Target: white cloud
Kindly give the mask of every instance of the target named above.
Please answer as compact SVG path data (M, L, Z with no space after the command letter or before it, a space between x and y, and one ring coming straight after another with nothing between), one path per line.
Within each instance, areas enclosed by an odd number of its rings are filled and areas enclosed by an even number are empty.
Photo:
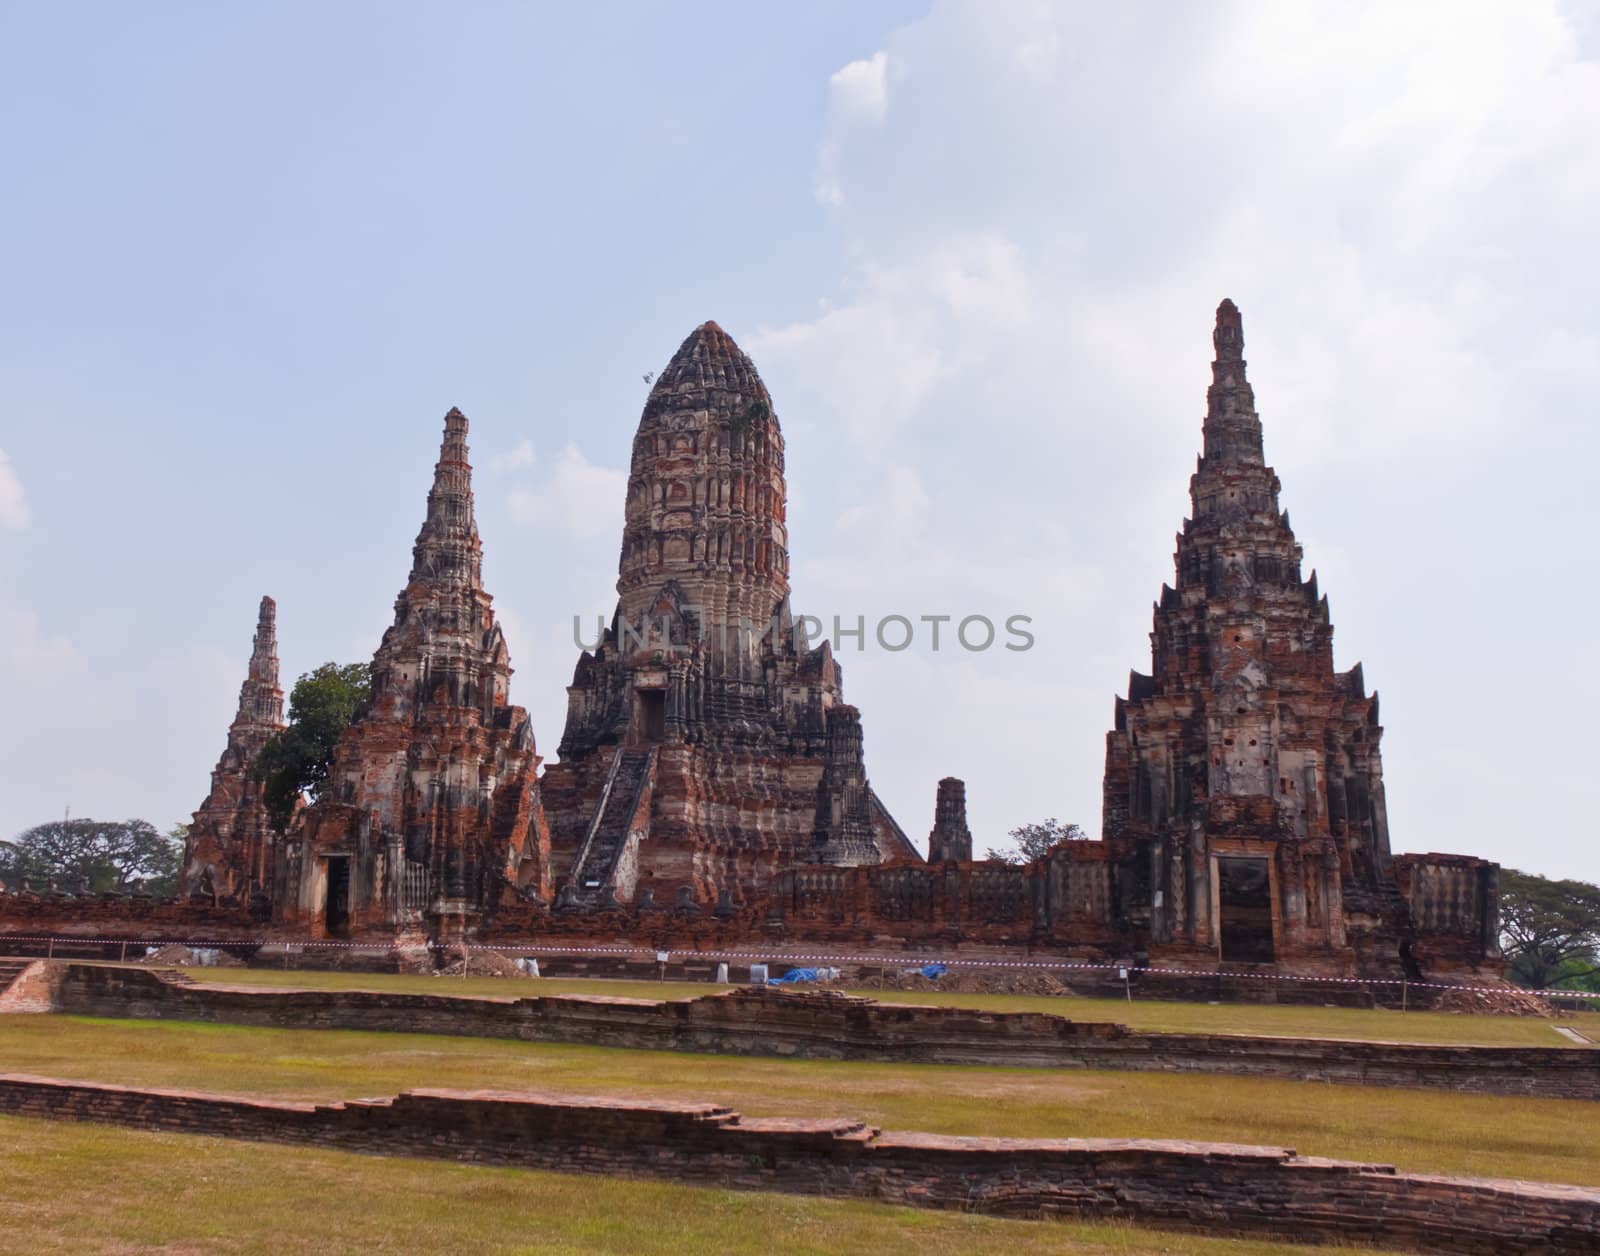
M926 256L923 280L929 293L942 302L956 320L963 324L980 326L991 333L1012 334L1024 328L1034 316L1036 300L1031 276L1021 249L1001 232L986 231L970 237L941 241Z
M0 448L0 527L19 531L28 528L31 523L31 514L23 487L5 451Z
M844 429L853 440L873 440L914 412L948 371L925 312L890 300L875 297L821 314L816 320L758 332L749 341L749 350L758 361L777 367L789 366L796 375L808 378L827 404L845 420ZM810 375L811 367L822 368Z
M222 749L247 663L246 653L229 653L206 644L161 651L135 659L124 655L128 643L112 632L96 646L84 646L45 627L33 610L0 602L0 693L6 694L6 720L0 722L0 781L10 820L18 829L57 816L69 805L73 814L117 818L143 816L162 828L188 816L171 809L175 796L181 809L191 808L204 795L209 769ZM152 737L152 720L163 732ZM40 747L55 747L41 756Z
M519 522L585 539L620 534L621 522L619 515L627 486L627 472L592 464L575 444L568 443L562 450L553 473L537 490L517 488L510 494L509 505L511 516Z
M514 448L490 456L487 462L488 470L497 473L503 473L533 467L536 462L536 455L531 439L524 438Z
M38 683L49 684L66 676L81 673L85 667L83 657L69 639L44 633L34 612L19 607L0 605L0 666L6 675L8 691L15 692L11 687Z
M1363 656L1389 711L1407 712L1393 758L1450 742L1446 701L1412 661L1467 675L1499 640L1495 599L1453 583L1452 611L1480 629L1413 647L1429 589L1414 574L1491 539L1499 569L1532 571L1551 530L1531 546L1503 530L1556 506L1514 482L1548 484L1550 452L1600 406L1600 366L1592 299L1600 278L1588 231L1600 198L1600 68L1556 0L1527 4L1236 6L1200 9L943 2L832 77L816 185L848 259L814 315L763 329L750 342L799 452L805 439L833 450L835 527L814 535L796 518L796 609L811 611L1020 604L1043 624L1026 682L993 671L986 656L948 683L1023 739L1064 722L1084 761L1036 760L1014 742L992 746L957 729L982 838L999 839L982 781L1050 783L1031 806L1095 827L1099 739L1128 666L1146 668L1150 601L1165 578L1203 417L1212 308L1227 295L1244 309L1250 372L1289 506L1342 621L1341 667ZM884 731L938 727L952 692L934 672L914 674L904 657L853 663L850 696L864 707L875 772L914 778ZM1397 845L1507 853L1409 800L1451 798L1454 784L1419 779L1390 788ZM1492 827L1506 833L1577 831L1554 802L1537 823L1507 802ZM1564 594L1521 582L1517 622L1568 614ZM1529 714L1509 697L1492 718L1517 724ZM1556 867L1558 838L1531 859ZM815 487L807 515L831 504ZM1567 728L1564 708L1541 717Z
M1592 377L1600 373L1600 334L1579 334L1564 328L1554 328L1543 334L1530 348L1529 365L1541 370L1584 374Z
M1600 64L1580 57L1572 29L1552 3L1530 9L1242 8L1152 36L1153 17L1083 9L1068 21L1061 6L945 4L890 39L881 59L906 94L906 108L875 113L878 57L846 66L830 82L831 111L818 147L823 180L850 245L851 269L816 317L762 332L752 348L815 392L854 440L878 440L949 393L963 371L995 379L1000 360L1024 409L1070 384L1117 400L1121 425L1154 438L1170 431L1172 399L1194 396L1210 307L1231 294L1246 312L1253 375L1267 412L1295 417L1268 430L1278 455L1361 464L1438 447L1485 447L1533 419L1517 397L1517 372L1535 359L1581 372L1588 341L1583 286L1573 275L1552 294L1536 269L1563 276L1588 247L1586 228L1600 202L1600 90ZM1560 329L1504 353L1506 337L1532 321ZM1147 55L1131 70L1122 54L1144 43Z
M838 118L851 121L882 122L886 116L888 100L887 53L878 51L868 58L850 62L831 76L829 86L829 105Z
M884 477L880 488L872 500L847 507L838 515L834 530L853 547L899 551L913 544L924 535L926 520L931 501L917 472L908 467L891 467Z
M842 206L844 202L843 189L828 167L832 164L825 161L819 171L814 192L816 199L822 204L834 207Z
M890 438L954 372L982 362L992 336L1022 331L1037 314L1036 300L1021 250L1001 233L985 232L938 242L908 264L893 266L864 265L851 281L854 298L809 320L782 327L759 329L747 345L757 360L790 373L818 394L825 405L844 419L844 429L850 440L870 444Z
M880 50L868 58L850 62L834 73L829 80L828 111L831 125L844 128L881 124L887 115L889 64L887 54ZM837 149L832 139L824 142L819 155L815 189L816 198L825 205L839 206L844 203L844 192L835 170Z

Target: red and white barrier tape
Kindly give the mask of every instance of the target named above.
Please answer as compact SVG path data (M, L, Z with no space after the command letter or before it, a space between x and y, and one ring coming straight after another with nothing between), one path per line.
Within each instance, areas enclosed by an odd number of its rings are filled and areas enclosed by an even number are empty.
M645 945L594 946L584 947L531 943L514 945L467 944L467 950L533 957L548 955L668 957L667 961L701 959L726 960L794 966L838 966L842 964L864 964L914 969L942 963L946 968L1018 969L1049 971L1091 971L1154 977L1225 978L1272 982L1351 986L1382 986L1497 994L1520 987L1490 987L1443 982L1412 981L1402 978L1337 977L1202 969L1162 968L1150 965L1039 960L945 959L930 956L760 952L739 950L703 950L659 949ZM236 939L209 941L190 939L128 939L61 935L0 934L0 942L161 948L167 946L209 949L248 946L278 946L291 951L313 949L384 952L407 948L391 943L369 943L334 940ZM1565 998L1600 1000L1600 993L1548 988L1527 993ZM427 942L426 949L455 953L462 945Z

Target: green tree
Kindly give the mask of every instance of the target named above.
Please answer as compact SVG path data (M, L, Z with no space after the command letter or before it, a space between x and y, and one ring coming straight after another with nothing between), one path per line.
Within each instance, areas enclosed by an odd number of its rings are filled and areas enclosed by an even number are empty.
M271 822L280 832L287 829L301 793L309 793L314 801L326 785L333 752L343 731L370 695L370 667L366 664L341 665L329 662L298 678L291 692L288 726L268 740L252 771L264 783L263 797Z
M1600 886L1576 880L1554 880L1505 868L1500 876L1500 904L1502 947L1514 981L1533 989L1546 989L1558 984L1580 988L1586 980L1600 972Z
M169 896L175 888L183 847L181 841L162 834L143 819L114 822L80 819L45 823L26 830L10 842L0 844L0 881L19 888L30 884L42 888L52 882L65 891L126 892L140 888L158 896Z
M1576 991L1600 994L1600 968L1580 960L1569 960L1557 969L1550 983L1549 989L1570 989Z
M988 848L987 859L1013 864L1028 864L1043 858L1051 849L1068 841L1085 840L1087 836L1080 826L1074 823L1061 823L1053 816L1042 822L1026 824L1010 830L1008 835L1014 844L1010 847Z

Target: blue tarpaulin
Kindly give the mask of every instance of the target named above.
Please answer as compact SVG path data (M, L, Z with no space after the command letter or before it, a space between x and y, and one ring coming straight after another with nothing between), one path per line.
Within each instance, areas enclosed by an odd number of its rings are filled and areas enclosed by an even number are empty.
M817 981L819 977L818 970L814 968L793 968L781 976L769 978L767 984L773 985Z
M935 980L949 972L947 966L943 964L935 963L923 967L920 971L922 976Z

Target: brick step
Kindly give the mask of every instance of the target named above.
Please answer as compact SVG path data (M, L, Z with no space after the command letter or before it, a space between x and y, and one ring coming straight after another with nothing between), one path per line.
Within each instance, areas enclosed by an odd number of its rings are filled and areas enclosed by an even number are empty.
M48 980L19 980L31 969L43 970L44 962L30 958L0 960L0 1013L40 1013L52 1010Z
M619 751L621 756L601 813L594 824L594 834L571 880L578 901L592 905L601 897L621 849L627 838L628 828L649 770L651 751ZM598 881L600 885L590 886L589 881Z
M1 996L34 960L6 958L0 960L0 994Z

